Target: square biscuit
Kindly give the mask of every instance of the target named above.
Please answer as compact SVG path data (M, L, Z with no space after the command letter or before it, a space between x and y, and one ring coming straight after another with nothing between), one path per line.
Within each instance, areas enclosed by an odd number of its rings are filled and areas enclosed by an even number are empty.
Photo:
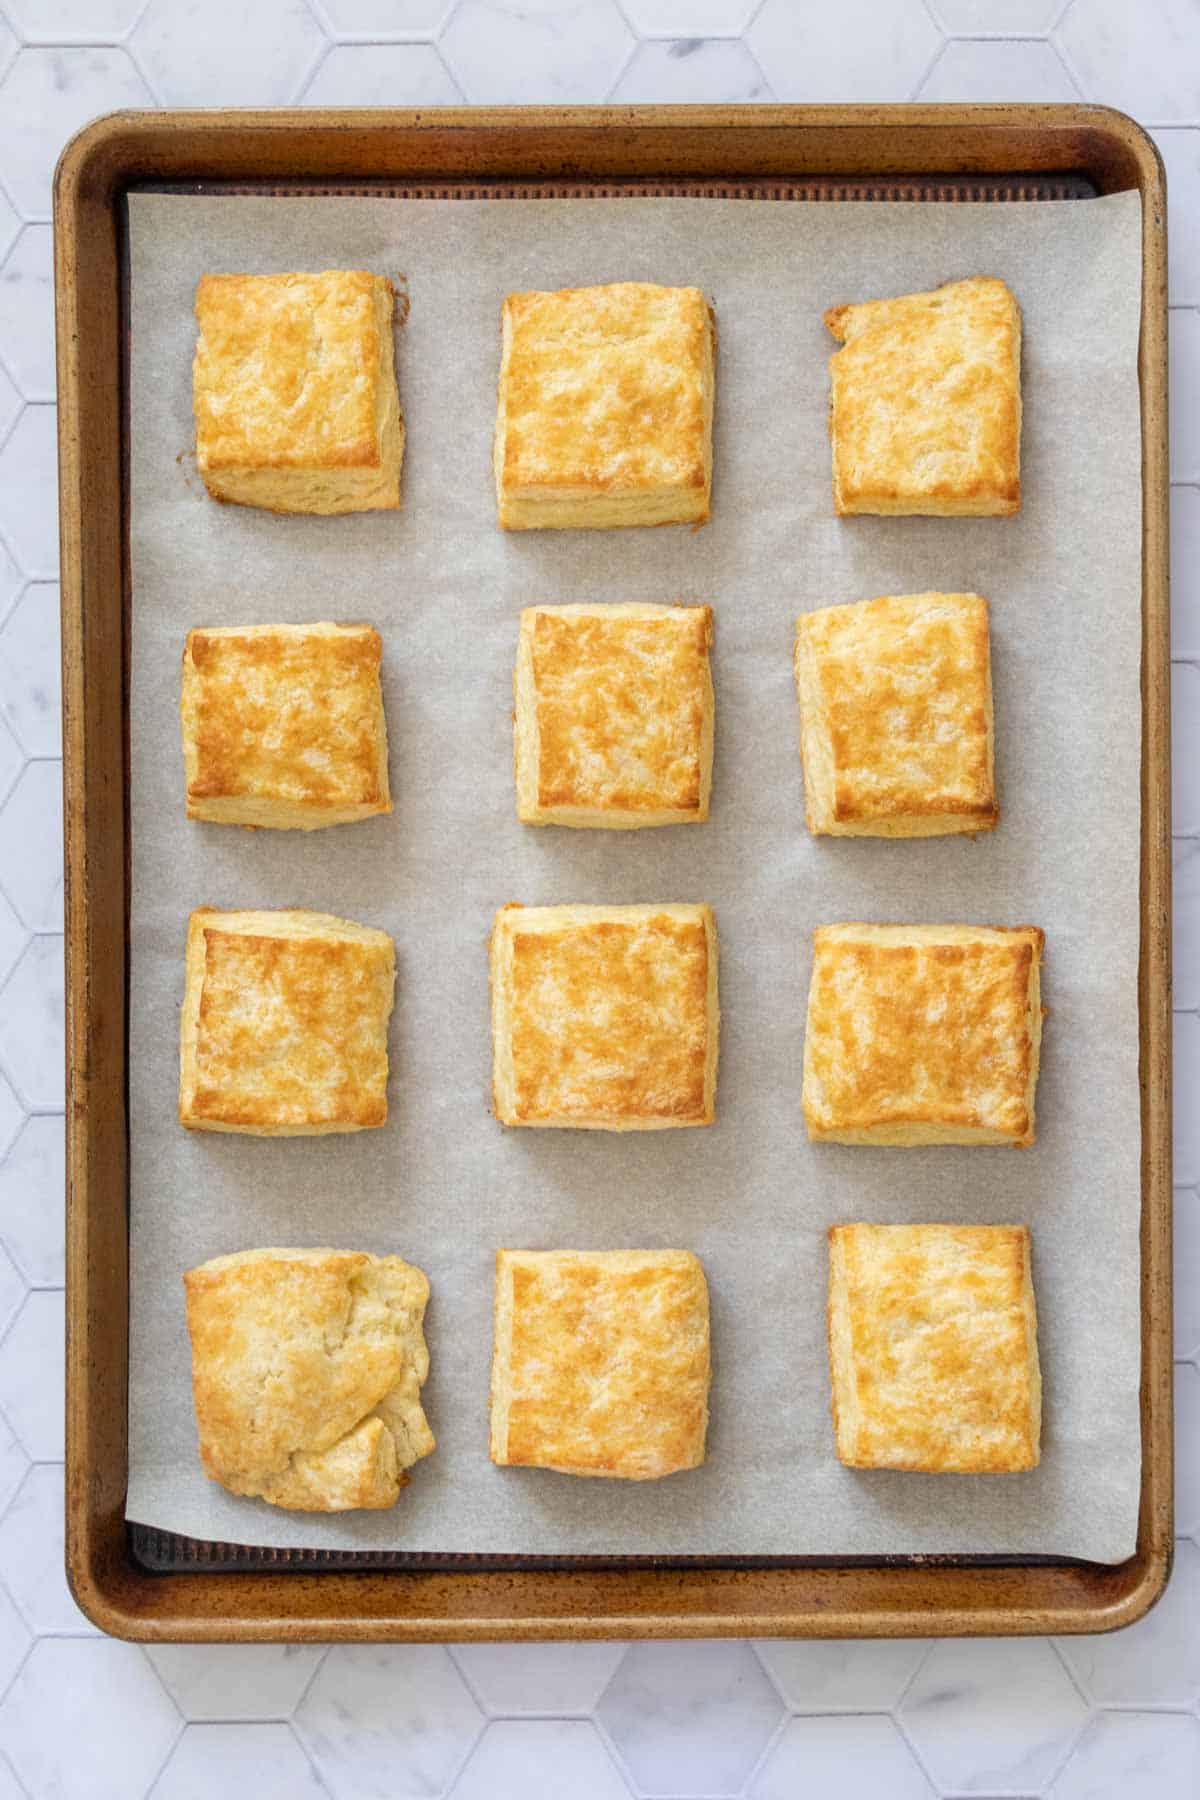
M395 971L394 945L387 933L324 914L300 910L223 912L201 907L190 915L181 1024L180 1120L187 1128L268 1136L320 1135L382 1126L387 1120L388 1023L392 1009Z
M1021 316L1015 297L1001 279L976 276L923 293L835 307L824 313L824 323L844 347L830 357L834 505L838 514L1012 515L1020 510Z
M998 1474L1033 1469L1040 1460L1041 1388L1029 1229L1023 1225L853 1224L830 1228L828 1322L834 1428L838 1458L850 1468Z
M994 735L987 602L978 595L927 593L882 598L813 611L797 619L794 670L799 704L807 823L814 834L904 837L976 832L993 828L998 818L994 781Z
M708 905L667 905L504 907L495 917L490 950L493 1050L493 1111L508 1125L624 1130L647 1130L711 1124L714 1116L718 1049L717 937L714 917Z
M518 818L527 823L616 829L707 820L711 782L714 707L709 655L712 627L711 608L625 604L532 607L522 612L514 686L514 754Z
M708 1289L697 1257L683 1250L527 1251L501 1249L496 1256L495 1329L491 1387L490 1456L496 1464L543 1468L573 1475L648 1480L697 1467L704 1462L710 1376Z
M189 632L184 651L180 710L188 818L251 827L310 830L359 820L391 810L387 761L387 736L380 680L381 640L373 626L325 623L200 629Z
M406 1470L435 1447L419 1398L430 1364L422 1327L430 1284L422 1271L399 1258L345 1250L266 1248L219 1256L184 1274L187 1321L192 1347L193 1390L201 1459L207 1474L235 1494L257 1497L282 1508L323 1512L390 1507L408 1480Z
M502 307L502 348L494 454L499 524L507 530L546 527L608 527L706 522L710 514L715 333L713 313L701 290L633 282L586 288L508 294Z
M1043 1012L1039 990L1044 934L1034 926L912 925L846 923L816 928L804 1055L803 1107L810 1139L844 1143L912 1146L938 1143L1029 1145L1035 1138L1035 1100Z
M332 514L399 507L404 431L396 387L392 325L394 297L391 281L364 270L333 270L317 273L205 274L199 282L194 305L199 331L193 367L197 467L215 499L286 513Z

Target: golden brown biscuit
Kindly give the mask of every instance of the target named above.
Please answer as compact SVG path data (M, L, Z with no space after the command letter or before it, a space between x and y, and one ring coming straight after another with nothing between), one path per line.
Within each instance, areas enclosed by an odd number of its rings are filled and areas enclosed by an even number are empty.
M493 1110L504 1124L620 1130L646 1130L711 1124L714 1116L719 1030L716 924L708 905L666 904L623 906L570 905L528 908L510 904L496 915L490 947L493 1047Z
M392 1008L395 968L394 946L387 933L324 914L299 910L222 912L202 907L190 915L181 1026L180 1122L189 1128L267 1136L318 1135L382 1126L387 1119L388 1023Z
M832 308L824 314L825 324L844 347L830 357L834 503L837 514L1013 515L1020 509L1021 315L1015 298L1001 279L975 276L928 292Z
M435 1447L419 1398L430 1365L422 1327L430 1286L423 1272L398 1258L337 1249L269 1249L219 1256L184 1274L200 1452L206 1473L235 1493L258 1497L285 1508L326 1512L391 1506L408 1479L405 1470Z
M191 630L185 644L180 707L188 818L252 827L311 830L390 812L386 729L380 680L381 640L373 626L326 623Z
M194 300L199 333L193 368L197 466L212 497L280 512L329 514L398 507L404 432L396 387L392 330L393 288L386 278L363 271L334 270L317 273L203 275Z
M816 929L804 1057L803 1104L809 1138L852 1144L1030 1144L1035 1140L1035 1099L1043 1012L1039 993L1044 934L1034 926L913 925L845 923Z
M798 618L793 663L800 708L807 822L813 833L905 837L989 830L997 821L993 766L993 718L987 602L978 595L929 593L876 599L814 611Z
M490 1455L496 1464L540 1467L572 1475L652 1479L699 1466L704 1460L710 1374L708 1292L702 1267L696 1256L682 1250L524 1251L501 1249L496 1258L495 1333L492 1369Z
M627 829L708 819L713 739L713 695L709 661L712 621L711 608L624 604L532 607L522 612L514 688L514 752L518 818L527 823Z
M711 309L699 289L622 283L599 287L509 294L502 305L503 336L494 455L499 522L503 528L634 526L707 521L710 511L715 328Z
M1021 1225L962 1226L945 1224L889 1225L854 1224L831 1227L828 1317L833 1419L838 1457L846 1466L942 1472L1011 1472L1036 1468L1040 1457L1041 1385L1028 1227Z

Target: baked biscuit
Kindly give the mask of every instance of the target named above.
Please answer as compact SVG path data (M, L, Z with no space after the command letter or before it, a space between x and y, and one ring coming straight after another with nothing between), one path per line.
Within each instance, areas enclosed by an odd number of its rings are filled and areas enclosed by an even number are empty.
M184 1274L201 1458L207 1474L236 1494L258 1497L283 1508L328 1512L390 1507L408 1480L406 1470L435 1447L419 1398L430 1364L422 1327L430 1286L423 1272L397 1257L330 1249L268 1249L219 1256Z
M823 321L844 347L830 358L834 504L837 514L1013 515L1020 509L1021 317L1016 300L1003 280L976 276L928 292L831 308Z
M717 937L714 917L708 905L667 905L504 907L495 917L490 952L493 1046L493 1110L503 1124L620 1130L646 1130L711 1124L714 1116L718 1048Z
M907 837L989 830L997 823L987 602L978 595L927 593L877 599L815 611L798 618L793 663L799 701L807 822L817 834Z
M1040 1457L1041 1392L1035 1301L1030 1268L1030 1232L1024 1225L963 1226L944 1224L888 1225L853 1224L831 1227L828 1314L833 1419L838 1457L846 1466L939 1472L1012 1472L1036 1468Z
M386 278L363 271L334 270L317 273L203 275L194 302L199 332L193 368L197 466L213 498L285 513L331 514L398 507L404 431L396 387L392 328L393 288Z
M503 528L635 526L708 521L710 506L715 339L714 316L701 290L633 282L588 288L509 294L502 307L502 349L494 455L499 522Z
M395 968L394 945L387 933L324 914L300 910L223 912L201 907L191 914L187 941L185 987L181 1019L180 1121L189 1128L270 1136L319 1135L382 1126L387 1119L388 1023L392 1008Z
M491 1389L490 1455L494 1463L551 1469L566 1474L646 1480L697 1467L704 1461L710 1374L708 1293L702 1265L693 1254L682 1250L524 1251L501 1249L496 1256L495 1331Z
M848 923L819 927L815 933L804 1058L803 1103L809 1138L851 1144L1030 1144L1035 1140L1035 1100L1043 1011L1039 992L1044 933L1034 926L912 925Z
M350 822L390 811L386 728L380 680L381 640L373 626L324 623L308 625L247 626L190 631L184 650L180 709L188 818L245 826L308 830Z
M612 828L626 828L703 821L708 817L713 737L713 695L709 661L711 608L626 604L531 607L522 612L514 685L515 767L518 818L527 823Z

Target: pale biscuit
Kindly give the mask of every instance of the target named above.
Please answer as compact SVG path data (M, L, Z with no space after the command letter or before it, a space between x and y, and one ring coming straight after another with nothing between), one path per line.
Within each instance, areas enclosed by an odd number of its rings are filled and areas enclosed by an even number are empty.
M268 1136L319 1135L382 1126L387 1119L388 1023L392 1008L395 971L394 945L387 933L328 915L300 910L223 912L201 907L189 920L181 1027L179 1119L188 1128Z
M1016 1472L1036 1467L1040 1456L1041 1388L1029 1229L1023 1225L851 1224L830 1229L828 1322L834 1428L838 1457L848 1466L942 1472Z
M921 293L834 307L824 314L824 323L844 347L830 357L834 505L838 514L1014 515L1020 508L1021 314L1014 296L1001 279L976 276Z
M496 915L490 949L493 1049L493 1106L496 1118L509 1125L626 1130L647 1130L711 1124L714 1116L718 1050L717 936L714 917L708 905L667 905L506 907Z
M251 827L310 830L355 821L390 811L386 727L380 681L381 639L373 626L325 623L215 628L190 631L184 649L180 709L188 818Z
M709 516L712 471L715 329L712 311L700 290L631 282L598 287L508 294L502 309L502 351L493 457L499 522L506 529L549 527L607 527L705 522Z
M846 923L816 929L804 1051L803 1107L810 1139L853 1144L1031 1144L1035 1136L1035 1102L1043 1012L1039 990L1044 934L1034 926L914 925Z
M491 1391L490 1455L495 1463L552 1469L566 1474L646 1480L697 1467L704 1461L710 1375L708 1292L703 1270L696 1256L682 1250L524 1251L501 1249L496 1256L495 1331Z
M236 1494L258 1497L285 1508L328 1512L391 1506L408 1480L406 1470L435 1447L419 1398L430 1364L422 1327L430 1286L423 1272L399 1258L351 1251L271 1248L220 1256L184 1274L200 1452L206 1473Z
M199 332L193 368L197 466L213 498L280 512L331 514L399 507L404 431L396 387L392 325L394 299L391 281L366 271L331 270L318 273L205 274L199 283L194 304Z
M704 821L708 817L713 745L713 693L709 661L712 626L711 608L623 603L532 607L522 612L514 686L514 757L518 818L527 823L617 829Z

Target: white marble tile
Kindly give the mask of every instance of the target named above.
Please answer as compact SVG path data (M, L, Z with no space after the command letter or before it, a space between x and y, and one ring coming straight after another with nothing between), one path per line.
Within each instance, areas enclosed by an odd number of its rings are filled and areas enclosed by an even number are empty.
M0 1515L6 1509L17 1493L31 1465L25 1452L5 1418L0 1413Z
M0 256L6 253L14 242L21 228L20 216L11 204L5 192L0 188Z
M725 39L684 38L642 43L611 94L613 101L632 104L648 103L746 102L771 98L760 69L742 42Z
M797 1800L801 1795L830 1796L839 1795L886 1796L886 1800L933 1800L933 1791L891 1718L867 1715L855 1717L850 1736L846 1719L831 1716L792 1719L748 1788L749 1800Z
M55 395L52 231L49 225L26 226L0 269L0 354L25 400L53 400Z
M93 117L113 109L146 107L152 99L128 54L118 47L24 49L17 57L0 87L0 169L9 195L27 220L50 218L51 180L59 153L76 130Z
M793 0L767 0L747 33L747 41L779 100L818 102L845 100L851 93L857 101L910 99L925 75L942 40L920 0L897 0L882 10L874 0L839 0L839 5L796 8Z
M791 1710L816 1713L885 1711L894 1705L929 1647L921 1640L815 1640L811 1642L793 1641L763 1641L756 1648Z
M1181 658L1200 658L1200 488L1180 486L1171 489L1171 573L1172 655Z
M332 28L339 35L361 35L379 38L391 35L400 37L419 32L435 33L449 13L453 0L321 0L322 9Z
M64 1119L58 1115L38 1115L25 1120L6 1156L0 1159L0 1238L27 1281L40 1286L61 1286L64 1280L64 1194L65 1172Z
M1052 1790L1053 1800L1193 1800L1200 1791L1200 1723L1195 1718L1161 1713L1107 1713L1094 1717L1065 1771Z
M1193 0L1154 0L1132 6L1128 0L1074 0L1056 34L1069 56L1088 98L1122 109L1147 122L1194 121L1200 117L1200 16Z
M694 1794L721 1796L737 1794L784 1712L778 1696L748 1643L706 1642L634 1644L627 1652L597 1711L641 1793L651 1796Z
M0 890L0 986L20 956L28 940L29 935L7 898Z
M592 1724L585 1720L510 1720L491 1723L476 1746L454 1790L455 1800L528 1800L531 1795L562 1796L590 1800L629 1800L629 1793Z
M1001 1791L1022 1792L1043 1786L1062 1764L1086 1716L1086 1708L1049 1643L1038 1639L973 1640L937 1643L901 1704L901 1716L932 1777L944 1789L975 1795Z
M306 105L428 106L462 104L462 96L433 44L403 44L399 45L336 45L320 66L303 96Z
M0 809L0 880L23 922L32 930L57 932L63 929L62 774L60 761L41 760L28 763Z
M1176 1357L1200 1360L1200 1192L1193 1188L1177 1188L1174 1197L1174 1337Z
M77 38L85 42L97 42L121 37L128 31L144 5L146 0L6 0L7 10L27 42L48 41L58 43Z
M1063 12L1065 0L931 0L931 10L948 32L959 34L1015 35L1034 34L1049 30Z
M1079 93L1059 55L1048 41L959 40L949 42L920 89L919 98L924 101L968 101L975 102L1026 101L1078 101Z
M15 1139L25 1118L24 1108L5 1076L0 1072L0 1157L4 1154Z
M1200 1632L1196 1631L1200 1613L1200 1550L1187 1539L1176 1545L1174 1569L1164 1596L1145 1618L1126 1630L1087 1637L1061 1639L1059 1647L1087 1695L1099 1705L1191 1705L1200 1695Z
M216 1794L253 1795L254 1800L324 1800L326 1792L288 1725L279 1723L188 1724L150 1792L150 1800L211 1800Z
M28 754L53 757L61 753L61 670L58 584L33 582L26 587L0 630L0 711Z
M1193 129L1158 129L1153 134L1163 159L1167 178L1169 277L1170 300L1174 304L1200 304L1200 235L1195 228L1195 221L1200 211L1200 130Z
M14 1319L24 1300L28 1290L25 1281L5 1250L0 1249L0 1338Z
M742 32L755 9L758 0L624 0L624 10L635 30L641 34L675 38L693 37L700 38L709 35L735 35Z
M96 1636L96 1629L77 1607L68 1587L64 1570L64 1472L61 1463L38 1463L31 1468L0 1523L0 1576L32 1629L39 1634Z
M166 1756L179 1727L179 1718L142 1652L132 1645L99 1639L39 1639L0 1707L0 1747L9 1757L30 1794L60 1800L133 1800L144 1793Z
M598 102L605 99L632 49L634 43L613 0L461 0L438 42L456 79L470 102Z
M63 1059L64 1055L63 1018L64 996L62 937L48 936L32 939L5 986L0 1014L0 1054L17 1074L22 1098L31 1106L53 1110L64 1107Z
M1194 1537L1200 1543L1200 1371L1192 1363L1178 1363L1175 1369L1175 1493L1176 1527L1179 1534Z
M0 442L5 437L18 417L23 404L21 396L7 372L0 365Z
M1172 671L1172 797L1173 829L1179 835L1200 836L1200 665L1176 662Z
M1200 839L1175 839L1173 846L1173 983L1174 1004L1177 1009L1200 1008Z
M10 793L25 763L25 758L21 747L8 727L0 721L0 803Z
M1170 449L1171 479L1175 481L1200 482L1200 309L1183 309L1171 311L1169 332L1170 364Z
M626 1646L596 1642L558 1643L477 1644L456 1646L451 1652L478 1699L491 1713L511 1716L525 1714L579 1714L591 1711L614 1674Z
M27 1281L42 1287L63 1286L63 1185L65 1181L62 1116L43 1113L24 1121L8 1154L0 1159L0 1239Z
M3 543L0 541L0 625L8 617L24 583L24 577Z
M29 1293L22 1308L0 1348L0 1407L27 1453L35 1461L61 1461L63 1457L64 1296L61 1290L36 1290Z
M0 1800L29 1800L26 1790L21 1786L7 1761L0 1755Z
M481 1715L446 1650L430 1646L333 1646L295 1716L296 1726L328 1788L340 1800L393 1800L442 1792L456 1773L482 1724Z
M0 527L26 577L52 582L58 578L59 547L58 543L56 407L38 404L25 407L0 451ZM0 93L0 117L4 99Z
M6 21L0 16L0 74L7 68L17 53L20 41L15 33L9 27Z
M1174 1017L1174 1180L1178 1186L1193 1186L1200 1182L1200 1105L1196 1102L1200 1091L1200 1017L1193 1013L1176 1013Z
M185 1718L196 1721L281 1719L290 1716L326 1651L318 1645L220 1644L174 1644L153 1647L147 1651L157 1671Z
M28 1626L8 1594L0 1588L0 1694L9 1685L29 1650L32 1640Z
M234 105L278 106L295 100L327 40L303 0L197 0L152 0L129 42L162 104L173 106Z

